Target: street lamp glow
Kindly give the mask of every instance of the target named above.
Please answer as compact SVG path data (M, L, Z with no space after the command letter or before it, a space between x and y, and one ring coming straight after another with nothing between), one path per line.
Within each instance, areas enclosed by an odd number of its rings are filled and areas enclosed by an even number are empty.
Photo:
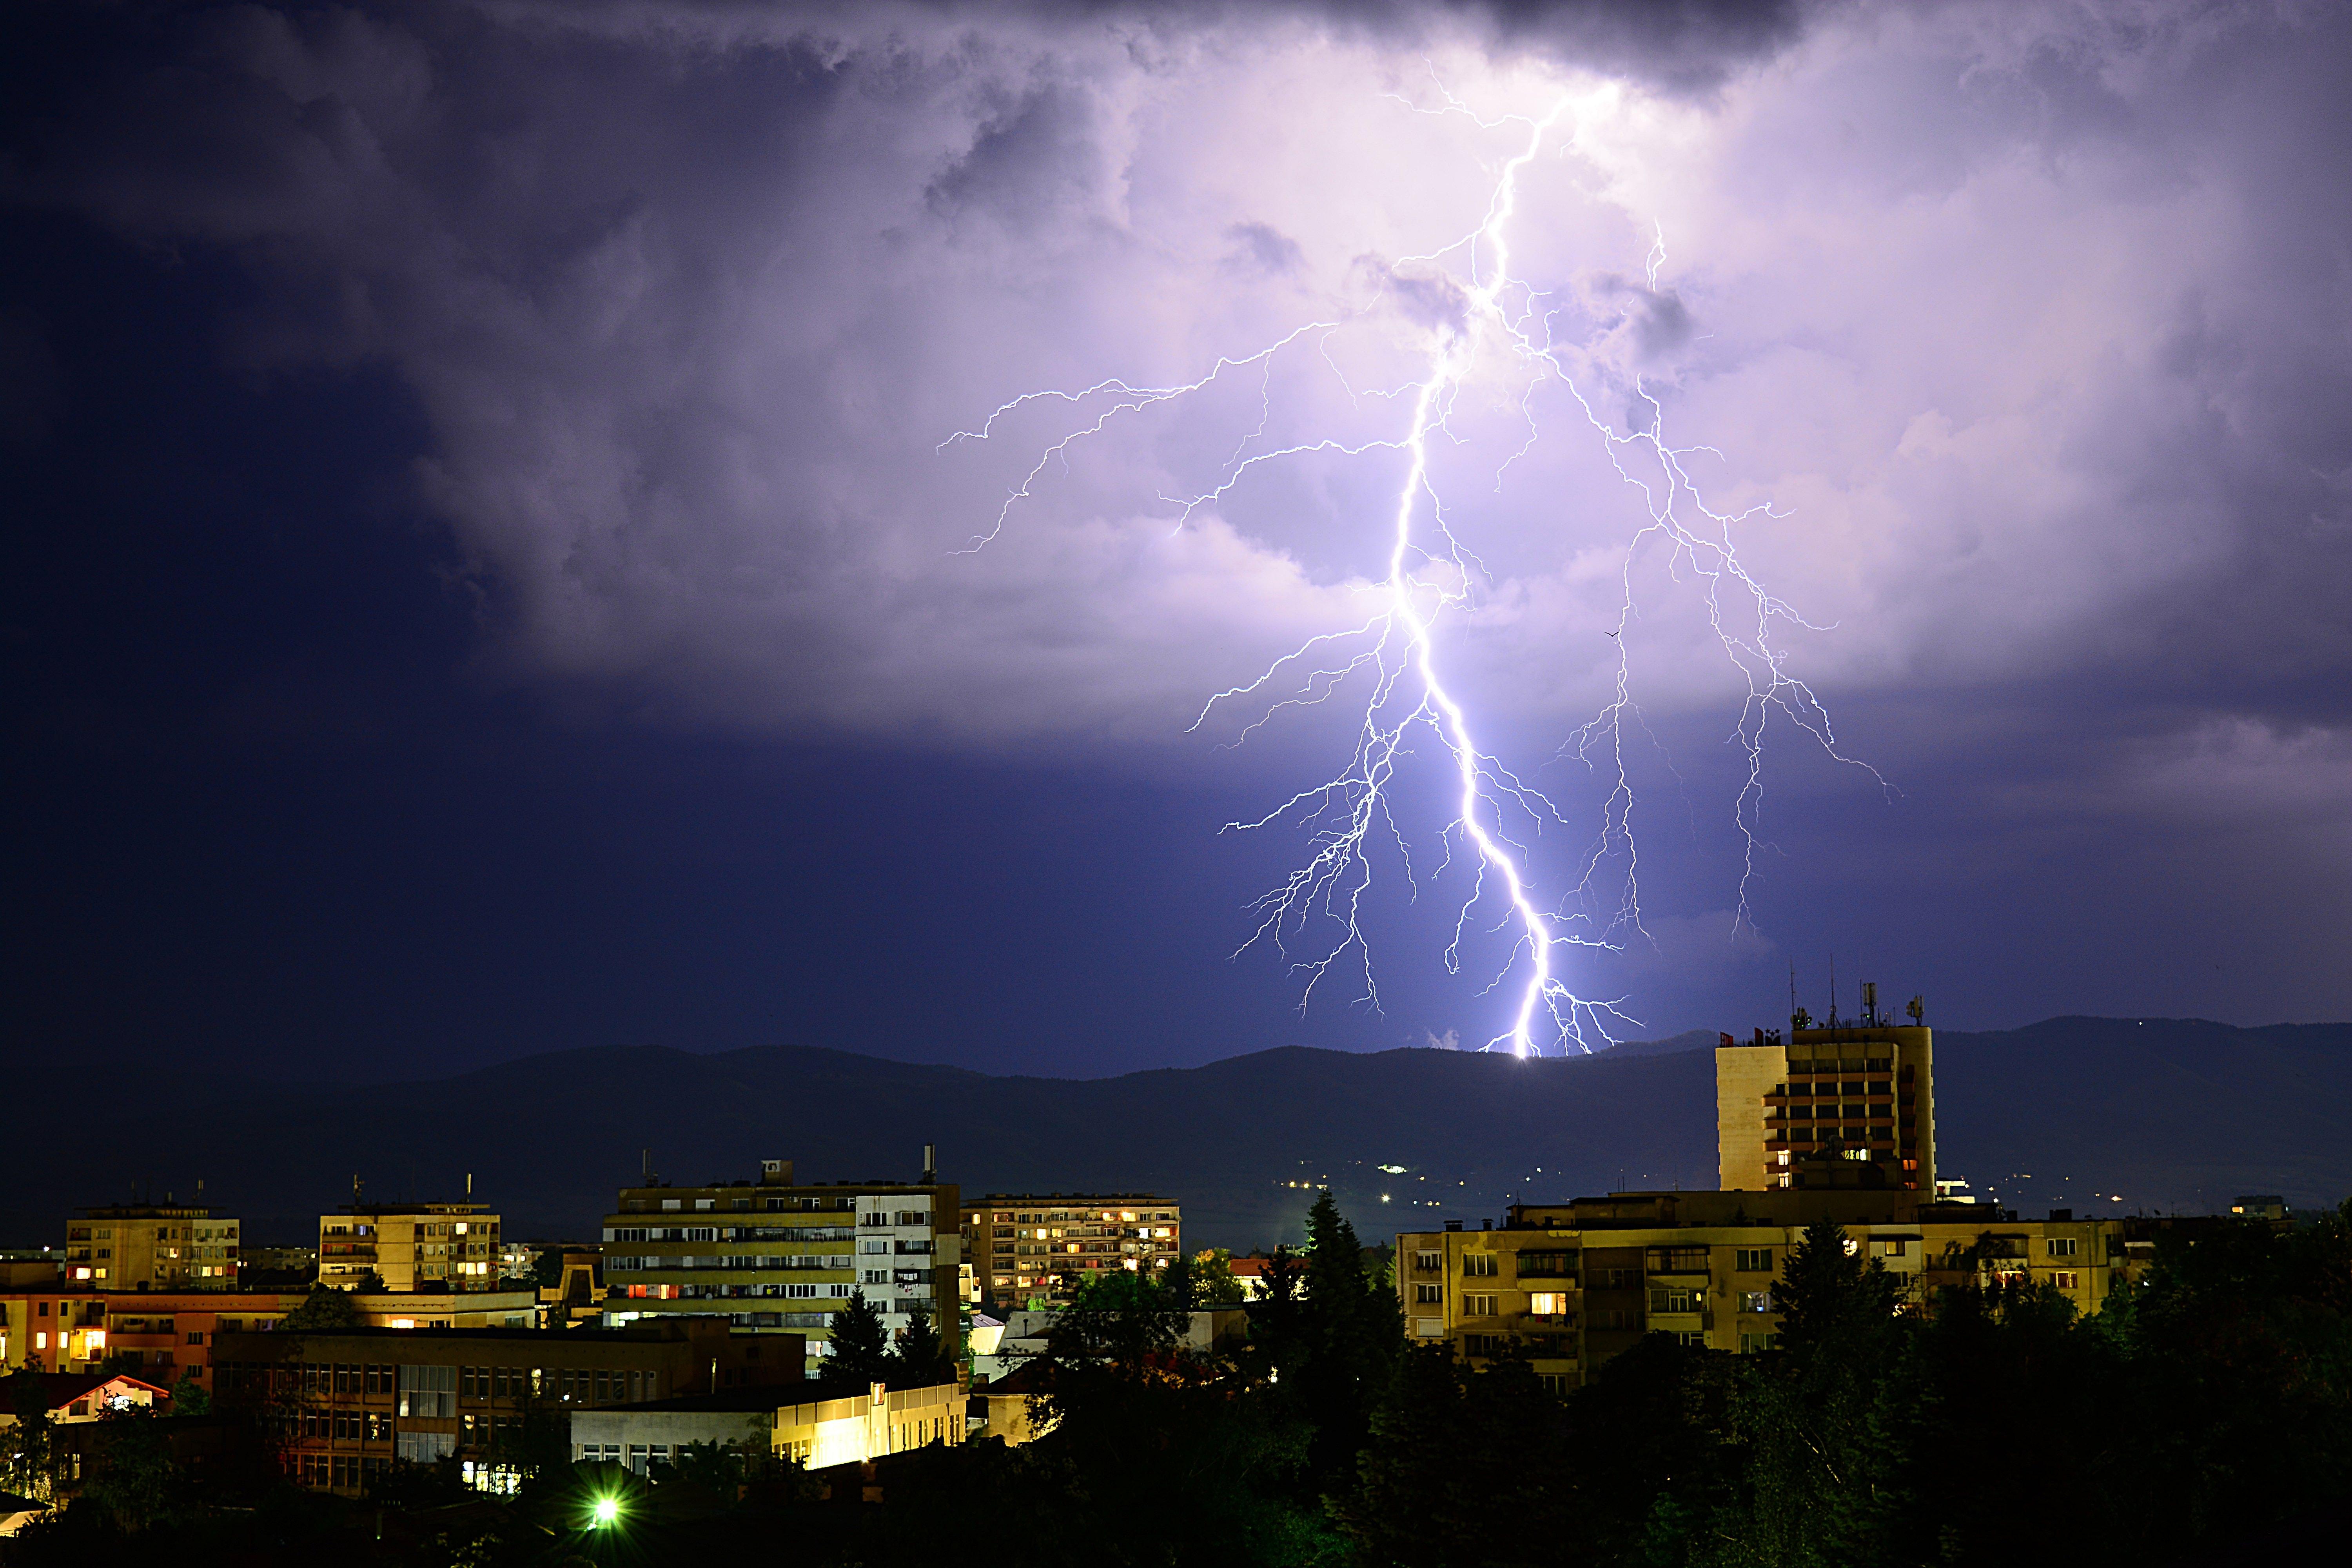
M598 1526L609 1526L616 1521L619 1512L618 1501L612 1498L603 1498L595 1502L593 1511L593 1521Z

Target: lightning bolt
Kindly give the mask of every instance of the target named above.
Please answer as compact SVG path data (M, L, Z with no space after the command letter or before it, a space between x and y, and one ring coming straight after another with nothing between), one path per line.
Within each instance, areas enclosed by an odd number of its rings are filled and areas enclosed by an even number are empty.
M1065 404L1088 416L1045 447L967 551L992 543L1055 462L1120 419L1198 395L1233 375L1261 377L1261 420L1236 445L1211 488L1191 496L1164 496L1179 529L1265 465L1310 454L1401 454L1405 464L1391 518L1386 576L1370 590L1379 607L1358 626L1313 637L1245 683L1212 695L1191 728L1234 704L1264 704L1231 743L1239 744L1283 710L1322 705L1362 676L1369 688L1350 756L1336 774L1227 831L1253 832L1289 824L1307 834L1308 858L1251 905L1258 923L1235 955L1263 942L1276 948L1303 979L1300 1010L1342 965L1358 977L1362 1003L1381 1006L1363 908L1380 856L1391 847L1416 898L1420 888L1407 839L1392 811L1399 769L1416 740L1430 739L1452 766L1454 818L1441 831L1447 869L1458 847L1473 870L1443 963L1459 974L1465 937L1475 928L1511 934L1507 955L1482 994L1512 985L1508 1023L1485 1045L1524 1057L1551 1047L1589 1051L1631 1017L1622 1001L1580 997L1557 973L1562 949L1616 949L1643 928L1625 724L1641 722L1623 634L1637 617L1632 575L1636 558L1656 540L1669 545L1669 571L1697 583L1713 632L1748 689L1730 739L1745 750L1748 768L1732 813L1746 845L1737 920L1749 922L1748 892L1758 874L1765 732L1771 715L1785 714L1839 762L1866 767L1840 753L1827 710L1771 640L1776 621L1811 626L1740 563L1732 531L1770 503L1727 514L1706 507L1686 460L1713 447L1670 446L1661 403L1637 380L1633 394L1649 416L1646 429L1620 430L1600 415L1574 375L1538 292L1509 273L1508 227L1517 206L1519 177L1572 106L1564 96L1541 118L1473 119L1483 128L1525 127L1525 143L1498 168L1482 222L1449 245L1397 265L1435 268L1459 306L1432 331L1418 379L1370 393L1411 409L1402 435L1351 442L1328 437L1254 451L1271 420L1271 376L1276 357L1311 342L1357 401L1328 348L1330 336L1379 306L1300 325L1247 355L1221 357L1192 383L1151 386L1110 377L1079 389L1023 392L940 447L994 439L1003 422L1034 405ZM1643 495L1647 520L1625 543L1612 698L1560 750L1612 778L1575 886L1549 907L1531 889L1526 844L1515 830L1569 825L1553 802L1483 749L1439 667L1440 619L1467 609L1483 564L1458 541L1431 476L1430 440L1444 432L1459 390L1491 353L1506 353L1528 379L1520 403L1529 437L1504 469L1536 443L1532 400L1540 384L1557 380L1575 400L1621 478ZM1336 940L1297 954L1291 950L1318 918L1337 923ZM1625 865L1611 911L1596 880L1613 858ZM1666 254L1660 232L1644 264L1652 294ZM1444 107L1417 113L1472 113L1439 83ZM1463 256L1460 279L1443 265Z

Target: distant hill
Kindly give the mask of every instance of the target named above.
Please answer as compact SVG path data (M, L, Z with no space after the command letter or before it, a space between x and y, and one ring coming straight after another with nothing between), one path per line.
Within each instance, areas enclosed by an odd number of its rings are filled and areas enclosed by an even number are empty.
M969 1192L1148 1190L1183 1201L1192 1241L1244 1247L1296 1237L1314 1185L1329 1182L1367 1236L1495 1213L1515 1194L1553 1198L1619 1188L1714 1184L1712 1036L1700 1034L1580 1058L1531 1060L1422 1048L1360 1055L1289 1047L1183 1068L1088 1079L1003 1077L793 1046L699 1054L662 1047L599 1047L533 1057L429 1081L356 1086L225 1086L149 1117L110 1110L10 1117L11 1180L0 1194L0 1238L16 1245L58 1240L68 1207L116 1199L142 1176L186 1196L199 1174L216 1210L243 1217L256 1243L313 1236L318 1212L347 1198L356 1171L372 1198L458 1193L467 1173L515 1236L587 1237L650 1147L656 1171L680 1183L753 1175L762 1156L793 1159L801 1180L912 1178L925 1141L940 1145L942 1174ZM2341 1199L2352 1180L2352 1024L2240 1028L2201 1021L2058 1018L2012 1032L1937 1034L1938 1139L1943 1171L2020 1207L2210 1209L2244 1192L2281 1192L2300 1207Z

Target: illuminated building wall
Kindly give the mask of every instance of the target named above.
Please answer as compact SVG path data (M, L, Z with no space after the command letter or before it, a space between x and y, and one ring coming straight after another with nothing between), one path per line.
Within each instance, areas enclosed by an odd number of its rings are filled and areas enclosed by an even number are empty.
M1444 1341L1473 1363L1516 1351L1556 1390L1574 1386L1595 1367L1652 1332L1670 1333L1695 1346L1750 1354L1765 1348L1780 1326L1772 1297L1781 1266L1807 1226L1824 1216L1838 1220L1854 1248L1866 1250L1905 1283L1911 1301L1924 1305L1941 1286L2012 1280L2054 1287L2085 1314L2100 1309L2113 1278L2141 1266L2126 1253L2125 1219L2077 1219L2063 1209L2042 1220L2016 1220L1990 1208L1969 1215L1922 1204L1909 1193L1791 1192L1624 1194L1558 1205L1513 1206L1500 1229L1403 1233L1397 1237L1397 1282L1409 1337L1417 1342Z
M86 1209L68 1226L64 1281L73 1288L105 1290L224 1289L233 1287L239 1271L239 1221L214 1217L206 1206L123 1205Z
M65 1293L55 1284L0 1289L0 1373L27 1364L43 1373L73 1373L85 1371L106 1359L107 1326L103 1301L87 1294Z
M966 1434L967 1397L954 1384L893 1391L876 1386L864 1394L820 1401L790 1403L775 1390L749 1390L579 1411L572 1415L572 1458L581 1461L616 1463L643 1475L653 1463L669 1461L689 1444L704 1443L769 1451L810 1470L861 1462L935 1444L960 1445Z
M356 1289L371 1271L382 1278L383 1289L400 1294L425 1290L484 1291L498 1289L501 1275L500 1217L470 1202L354 1205L320 1216L319 1227L319 1282L337 1289Z
M603 1228L604 1321L609 1324L684 1316L720 1317L738 1329L802 1334L814 1356L825 1353L833 1317L856 1290L878 1310L893 1336L919 1312L929 1316L950 1342L954 1337L960 1247L958 1187L933 1182L795 1184L790 1161L765 1161L760 1180L689 1187L657 1183L623 1189Z
M962 1213L963 1255L971 1267L973 1292L1007 1309L1070 1300L1085 1281L1108 1268L1158 1272L1181 1255L1181 1206L1171 1199L1142 1194L1021 1195L997 1194L965 1206Z

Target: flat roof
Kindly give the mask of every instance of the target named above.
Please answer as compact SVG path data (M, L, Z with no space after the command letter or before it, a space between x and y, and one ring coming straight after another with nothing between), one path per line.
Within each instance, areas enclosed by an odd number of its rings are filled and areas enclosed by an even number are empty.
M1143 1202L1178 1206L1179 1200L1148 1193L998 1194L987 1194L967 1202L966 1206L978 1206L1007 1203L1024 1204L1053 1203L1076 1204Z
M494 1326L468 1327L436 1325L404 1328L366 1325L288 1331L281 1326L241 1332L279 1342L320 1338L383 1338L406 1343L431 1338L493 1339L520 1342L677 1342L690 1337L683 1328L671 1328L670 1323L717 1323L719 1315L681 1313L667 1316L650 1327L611 1329L599 1327L542 1329ZM733 1334L746 1341L772 1341L784 1336L773 1332Z

